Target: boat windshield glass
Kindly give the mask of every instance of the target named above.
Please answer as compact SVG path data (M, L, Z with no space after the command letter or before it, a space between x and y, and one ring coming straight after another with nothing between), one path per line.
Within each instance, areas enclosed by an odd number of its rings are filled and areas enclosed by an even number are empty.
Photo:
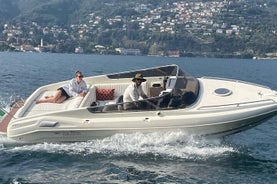
M122 111L142 111L146 110L169 109L174 109L185 108L195 103L198 97L199 83L197 79L183 71L178 66L174 65L170 65L170 66L158 68L154 68L149 70L145 70L137 71L129 73L124 73L112 75L109 75L109 78L124 78L128 77L130 78L136 74L134 73L142 73L146 78L150 78L154 76L158 77L163 78L163 86L151 86L149 91L159 91L158 95L145 99L127 103L123 103L122 96L120 97L112 104L101 106L96 106L94 110L92 106L89 110L101 112Z
M168 66L156 67L154 68L138 70L134 71L118 73L114 74L107 75L108 78L113 79L130 78L132 78L136 73L140 73L145 77L165 76L174 76L178 75L178 69L179 67L175 65L170 65Z

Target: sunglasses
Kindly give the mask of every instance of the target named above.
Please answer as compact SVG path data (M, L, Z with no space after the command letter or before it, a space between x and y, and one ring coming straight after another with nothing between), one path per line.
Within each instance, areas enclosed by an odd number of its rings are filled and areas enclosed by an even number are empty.
M83 75L78 75L80 76L76 76L79 78L83 78Z

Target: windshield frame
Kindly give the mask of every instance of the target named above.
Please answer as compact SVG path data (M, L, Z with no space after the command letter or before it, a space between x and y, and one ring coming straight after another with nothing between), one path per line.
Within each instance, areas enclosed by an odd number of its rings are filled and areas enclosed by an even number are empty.
M102 106L97 105L88 109L93 112L107 112L130 111L134 111L157 110L164 109L162 110L178 109L182 109L192 105L196 102L198 98L199 88L199 83L198 79L192 76L181 69L176 65L170 65L166 66L158 67L153 68L133 71L126 73L120 73L107 75L110 79L131 78L136 73L142 73L144 77L157 76L163 76L165 79L165 87L163 91L157 96L132 102L128 102L124 103L121 101L119 101L114 104L110 104ZM124 105L127 104L131 105L137 108L129 109L124 109Z

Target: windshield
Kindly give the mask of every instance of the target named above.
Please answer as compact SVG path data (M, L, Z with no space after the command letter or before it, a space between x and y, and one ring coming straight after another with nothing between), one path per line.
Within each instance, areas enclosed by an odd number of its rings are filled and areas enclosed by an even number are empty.
M193 104L197 100L199 88L199 84L198 80L185 72L175 65L171 66L163 67L159 68L155 68L148 70L135 71L130 73L126 73L110 75L107 77L112 78L125 78L133 76L137 72L143 73L144 77L158 76L162 76L164 79L164 87L157 86L163 90L156 96L145 99L132 102L124 103L122 101L122 96L115 100L114 104L107 105L99 107L99 106L94 109L91 107L91 111L105 112L116 111L142 111L146 110L169 109L174 109L185 108ZM126 106L130 106L134 108L125 108ZM155 89L155 85L153 88Z

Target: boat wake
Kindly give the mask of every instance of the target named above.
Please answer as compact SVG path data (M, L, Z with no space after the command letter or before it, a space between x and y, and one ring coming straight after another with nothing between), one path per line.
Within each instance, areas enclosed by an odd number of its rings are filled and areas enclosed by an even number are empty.
M119 134L100 140L93 140L84 142L68 143L47 143L27 145L17 145L5 147L2 142L2 149L11 152L43 152L59 154L79 155L88 156L95 154L102 154L108 156L128 156L132 155L141 156L145 155L155 157L179 158L183 159L204 160L213 157L217 157L236 152L238 151L231 146L224 145L221 140L209 140L202 138L196 138L191 136L187 136L184 132L179 131L177 132L158 133L141 134L143 133L125 134Z

